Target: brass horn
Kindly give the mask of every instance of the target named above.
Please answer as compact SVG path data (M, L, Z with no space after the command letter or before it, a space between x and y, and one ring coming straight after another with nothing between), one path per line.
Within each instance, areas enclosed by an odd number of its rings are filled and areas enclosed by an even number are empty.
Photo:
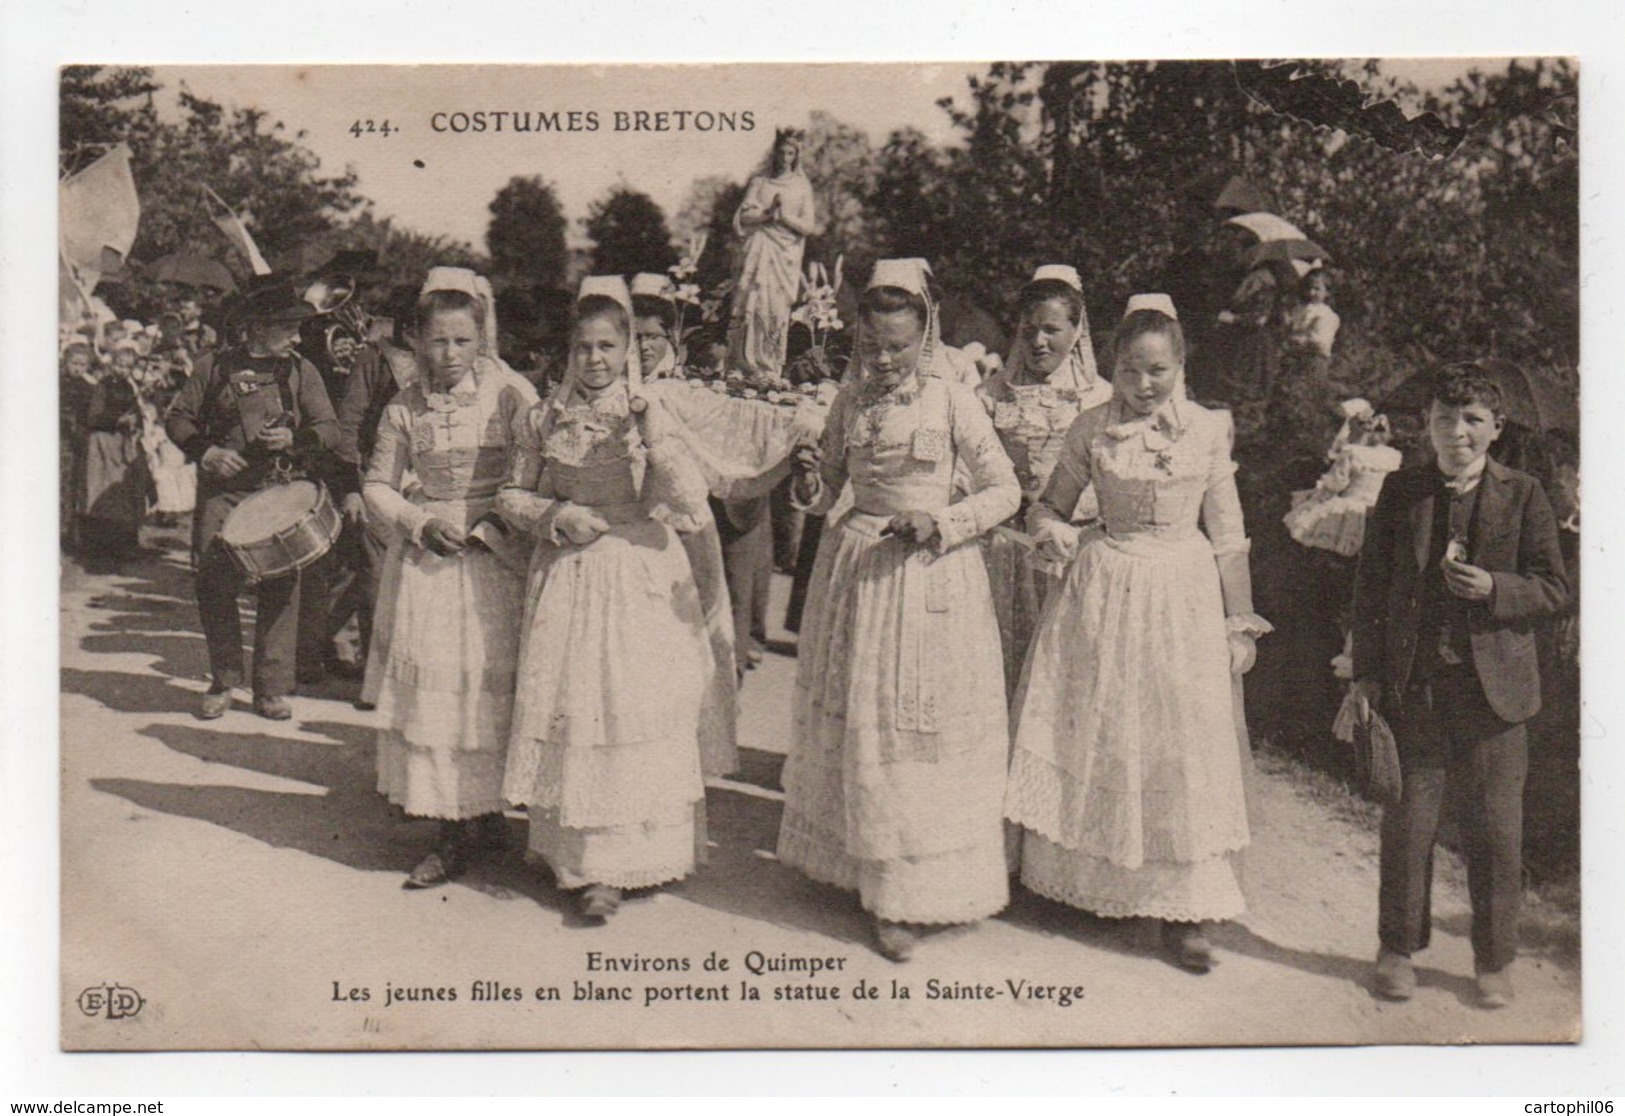
M371 318L360 306L356 298L359 287L356 277L347 273L336 273L316 279L305 291L303 297L315 310L318 317L328 318L331 324L324 330L329 358L333 360L332 340L341 332L350 334L358 346L369 339L372 322Z

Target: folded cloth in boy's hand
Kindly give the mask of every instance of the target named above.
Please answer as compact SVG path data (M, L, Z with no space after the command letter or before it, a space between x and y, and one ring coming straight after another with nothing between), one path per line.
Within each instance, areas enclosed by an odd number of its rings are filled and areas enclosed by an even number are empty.
M1356 774L1370 798L1385 806L1396 805L1402 797L1403 783L1395 739L1387 721L1373 710L1365 722L1356 721L1354 732Z

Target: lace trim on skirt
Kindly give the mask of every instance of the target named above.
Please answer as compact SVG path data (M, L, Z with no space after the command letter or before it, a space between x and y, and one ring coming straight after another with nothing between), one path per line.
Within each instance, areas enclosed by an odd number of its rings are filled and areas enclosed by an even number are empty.
M560 887L570 889L596 884L625 889L653 887L686 877L704 862L706 835L704 801L693 804L678 821L612 827L574 828L561 825L556 810L535 810L531 813L528 840L528 856L546 862Z
M380 730L377 741L377 787L380 794L412 816L457 820L502 812L507 807L501 793L505 756L502 749L475 751L446 748L422 748L411 745L398 731Z
M1132 869L1062 847L1029 830L1023 840L1021 880L1030 890L1053 900L1107 917L1146 917L1177 921L1225 920L1241 915L1246 907L1233 855L1225 854L1192 863L1147 863Z

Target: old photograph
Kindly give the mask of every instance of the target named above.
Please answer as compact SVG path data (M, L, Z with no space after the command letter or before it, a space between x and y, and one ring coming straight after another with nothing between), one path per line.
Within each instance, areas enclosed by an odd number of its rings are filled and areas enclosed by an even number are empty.
M66 1051L1238 1047L1580 1042L1580 62L1566 57L539 65L66 65L59 71L60 1037Z

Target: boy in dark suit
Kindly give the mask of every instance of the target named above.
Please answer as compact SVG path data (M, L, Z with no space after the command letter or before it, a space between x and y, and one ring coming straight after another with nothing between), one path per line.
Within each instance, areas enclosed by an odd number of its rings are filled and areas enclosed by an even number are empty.
M1383 810L1376 991L1389 999L1408 1000L1416 985L1410 955L1429 944L1432 856L1448 775L1461 799L1460 819L1468 870L1477 989L1482 1007L1502 1007L1513 998L1509 967L1515 956L1522 887L1522 799L1528 759L1525 722L1541 708L1534 626L1564 608L1569 591L1553 513L1539 482L1486 456L1505 425L1500 385L1473 365L1453 367L1437 379L1426 418L1436 463L1390 477L1371 516L1356 579L1353 659L1357 700L1363 713L1379 706L1394 730L1403 776L1402 801Z

